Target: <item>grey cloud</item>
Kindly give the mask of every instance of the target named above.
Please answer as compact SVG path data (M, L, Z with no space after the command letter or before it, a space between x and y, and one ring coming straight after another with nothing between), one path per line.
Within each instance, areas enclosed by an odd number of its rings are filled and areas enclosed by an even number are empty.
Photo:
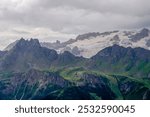
M60 38L62 41L70 38L75 35L82 33L94 31L104 31L109 30L124 29L141 28L150 26L150 16L149 12L150 10L149 3L150 5L150 0L129 0L131 1L123 0L90 0L92 1L84 0L1 0L0 5L0 40L10 40L10 38L14 40L19 38L23 36L27 37L34 37L41 38L47 41L53 41ZM37 28L41 28L40 32L35 33ZM53 33L49 33L50 30ZM46 31L46 33L43 32Z
M149 15L150 6L149 8L150 1L148 0L129 0L131 1L125 0L93 0L89 1L85 0L43 0L43 2L40 1L42 0L38 0L36 5L40 5L38 6L46 8L55 7L53 8L60 7L64 7L66 6L75 8L80 9L92 10L95 11L105 13L109 12L110 13L117 13L121 14L123 13L131 15Z

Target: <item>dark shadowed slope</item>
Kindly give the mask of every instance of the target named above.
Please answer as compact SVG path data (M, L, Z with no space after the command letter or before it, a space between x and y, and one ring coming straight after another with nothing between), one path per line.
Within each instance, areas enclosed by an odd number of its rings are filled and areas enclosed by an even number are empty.
M124 73L130 73L137 76L148 77L149 77L150 73L150 51L142 48L126 48L116 45L109 47L104 49L91 58L92 59L92 63L91 68L99 69L100 70L106 72Z

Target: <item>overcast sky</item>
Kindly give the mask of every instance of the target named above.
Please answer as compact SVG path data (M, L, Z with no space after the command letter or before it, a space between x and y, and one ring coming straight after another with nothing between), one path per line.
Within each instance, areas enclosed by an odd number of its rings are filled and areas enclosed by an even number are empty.
M63 41L71 38L75 38L76 35L88 32L101 32L109 30L128 29L137 29L145 27L150 27L150 0L0 0L0 49L3 49L7 45L12 42L22 37L27 38L37 38L41 41L49 41L49 42L57 40Z

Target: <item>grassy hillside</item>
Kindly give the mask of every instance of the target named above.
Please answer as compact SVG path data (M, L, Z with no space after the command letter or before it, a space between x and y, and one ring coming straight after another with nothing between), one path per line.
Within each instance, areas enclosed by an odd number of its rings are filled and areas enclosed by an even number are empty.
M106 74L96 71L91 71L85 70L82 68L78 67L76 68L71 68L55 70L46 70L42 71L36 70L31 70L25 73L0 73L0 99L20 99L60 99L88 99L95 100L104 99L102 100L109 99L143 99L150 99L150 80L145 78L137 78L129 76L117 74Z

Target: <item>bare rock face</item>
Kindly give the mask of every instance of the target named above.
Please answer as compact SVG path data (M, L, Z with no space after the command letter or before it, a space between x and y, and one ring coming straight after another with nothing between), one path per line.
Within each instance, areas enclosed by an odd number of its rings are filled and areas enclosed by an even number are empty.
M100 33L96 32L98 33L92 32L94 33L88 33L81 35L77 36L76 40L81 40L88 39L92 37L96 37L100 35Z
M111 34L114 33L119 32L117 31L112 31L108 32L101 33L97 32L93 32L80 35L79 34L76 38L76 40L81 40L93 38L99 36L106 36Z
M116 35L109 41L112 41L114 46L114 44L118 44L119 46L120 39L118 35Z
M72 50L71 53L77 56L80 55L80 51L76 45Z
M20 39L17 44L9 51L7 53L4 57L3 61L1 61L1 66L0 70L3 71L7 71L5 70L12 71L26 71L27 69L38 68L48 68L50 65L57 57L58 56L56 51L41 47L41 46L38 40L36 39L32 39L28 41L29 40Z
M120 41L119 37L120 36L116 35L110 40L113 41Z
M147 40L146 44L149 48L150 46L150 38L149 40Z
M149 36L149 32L150 32L148 29L145 28L143 29L138 33L134 35L130 36L131 40L131 41L136 42L142 39L143 38L148 37Z
M56 73L40 71L32 69L25 73L16 73L11 76L8 77L10 77L7 84L4 82L0 82L0 99L13 99L17 100L24 99L40 99L44 97L49 93L53 91L62 89L63 88L67 87L71 85L71 83L63 78L58 74Z

